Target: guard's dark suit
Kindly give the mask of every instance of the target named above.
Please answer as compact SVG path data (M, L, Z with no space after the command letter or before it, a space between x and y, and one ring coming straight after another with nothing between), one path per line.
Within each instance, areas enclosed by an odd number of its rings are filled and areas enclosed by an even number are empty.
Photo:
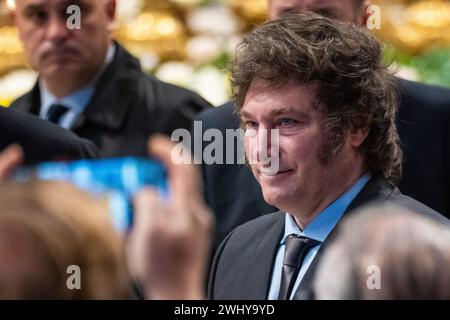
M190 91L158 80L154 77L143 72L137 59L129 54L124 48L116 44L116 52L113 60L101 76L97 84L95 93L91 101L72 129L79 136L93 141L99 149L101 157L107 157L133 155L147 155L146 145L148 137L154 133L162 133L170 136L175 129L182 128L189 129L194 114L208 107L209 103L198 95ZM40 95L38 83L31 91L11 104L13 109L34 114L39 114L40 104Z

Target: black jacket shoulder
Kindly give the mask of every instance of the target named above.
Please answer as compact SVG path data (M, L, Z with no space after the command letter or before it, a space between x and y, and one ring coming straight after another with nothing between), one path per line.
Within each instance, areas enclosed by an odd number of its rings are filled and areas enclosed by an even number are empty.
M64 159L72 160L98 157L98 150L92 142L78 137L71 132L49 122L42 120L35 116L18 112L0 107L0 125L2 132L0 139L0 148L1 150L11 144L18 144L24 149L25 164Z
M450 89L439 86L426 84L418 82L415 82L403 79L399 79L399 86L401 98L404 102L410 102L415 101L417 105L421 102L425 103L421 107L427 110L433 109L433 111L442 112L443 114L450 115Z
M195 119L203 122L203 125L205 129L213 128L218 129L222 132L224 132L228 129L235 129L239 128L239 119L235 112L234 103L229 102L219 107L208 109L198 114Z

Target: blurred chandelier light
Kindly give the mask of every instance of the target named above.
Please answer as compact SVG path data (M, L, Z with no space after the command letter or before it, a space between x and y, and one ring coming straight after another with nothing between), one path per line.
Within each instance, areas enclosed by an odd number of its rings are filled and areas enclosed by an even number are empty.
M16 28L12 26L8 16L10 10L15 9L15 2L12 0L0 1L0 75L3 75L13 70L25 67L26 65L23 55L23 48L19 38L18 32Z
M442 0L416 1L385 1L380 1L383 7L382 11L383 25L382 29L376 32L383 40L392 44L396 47L404 51L414 55L420 54L429 49L437 47L443 48L450 47L450 1ZM383 16L383 11L386 12Z
M121 42L133 53L141 57L146 55L153 54L159 56L161 60L179 59L183 59L185 55L185 47L187 39L187 33L182 20L178 17L174 8L166 1L144 1L142 5L143 9L135 19L125 25L119 26L116 33L117 39Z
M204 3L204 0L169 0L169 2L171 2L180 6L190 7L195 6L202 4L203 1Z
M249 25L262 23L266 20L267 12L267 0L229 0L225 2L227 2L229 6L237 15L241 17L248 22Z

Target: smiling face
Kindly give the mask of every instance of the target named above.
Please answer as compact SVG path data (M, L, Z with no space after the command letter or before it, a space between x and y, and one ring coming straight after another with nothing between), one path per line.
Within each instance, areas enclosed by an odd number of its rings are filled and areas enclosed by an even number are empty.
M365 21L367 3L358 7L354 0L269 0L269 8L268 10L269 18L272 19L279 17L284 14L292 12L296 12L311 11L336 20L347 22L352 22L359 26L363 25Z
M66 79L92 76L101 65L105 57L110 41L110 30L113 22L115 11L115 1L107 0L16 0L16 8L12 14L12 18L19 30L20 37L24 44L27 59L31 66L40 73L43 78L59 78ZM81 29L73 29L68 27L67 23L69 18L74 13L68 14L67 10L70 5L77 5L81 10Z
M312 84L305 86L292 81L274 90L266 87L263 82L254 82L247 93L241 112L241 119L245 132L245 146L247 156L253 154L260 155L254 163L250 162L253 173L261 186L265 200L270 204L290 213L302 212L313 213L317 209L323 209L340 195L349 186L362 174L363 159L357 148L364 139L356 141L348 133L341 151L330 163L326 164L321 160L328 147L328 143L324 109L316 101L317 86ZM276 155L272 144L266 141L272 141L265 136L272 129L278 129L279 140L278 144L279 151ZM267 172L268 161L263 155L267 154L279 161L279 169L277 173Z

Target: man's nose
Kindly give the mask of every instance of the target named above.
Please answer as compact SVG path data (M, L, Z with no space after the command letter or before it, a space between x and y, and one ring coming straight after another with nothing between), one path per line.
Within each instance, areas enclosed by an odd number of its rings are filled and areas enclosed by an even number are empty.
M260 163L265 163L269 161L271 156L271 152L272 130L267 128L261 128L258 130L257 137L257 161Z
M54 16L49 19L47 26L46 35L47 40L49 40L53 42L61 42L65 40L68 36L70 31L67 26L66 20L62 17L56 16Z

